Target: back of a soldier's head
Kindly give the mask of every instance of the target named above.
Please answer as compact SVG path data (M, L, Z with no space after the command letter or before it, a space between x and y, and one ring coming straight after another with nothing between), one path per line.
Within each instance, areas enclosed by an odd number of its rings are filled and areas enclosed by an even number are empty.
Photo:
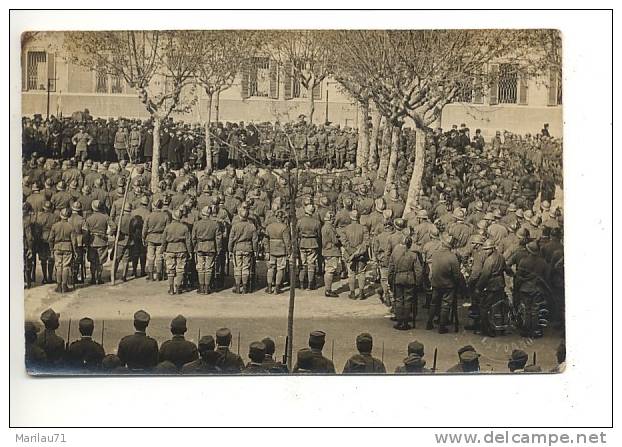
M265 348L265 351L266 355L270 355L271 356L275 353L276 347L275 348L275 343L271 338L267 337L260 341L264 344Z
M216 343L218 346L227 347L231 344L232 334L231 336L231 331L227 328L222 328L217 330L216 335Z
M251 361L257 363L261 363L265 356L266 352L266 348L263 342L252 342L249 347L249 357Z
M358 335L356 339L356 344L357 350L361 353L371 353L373 345L373 340L372 336L368 333L363 333Z
M319 349L319 350L323 349L325 342L325 333L321 331L314 331L310 334L308 343L310 348L315 349Z
M136 330L141 331L145 331L149 324L150 319L150 315L146 312L143 310L138 310L134 315L134 323L133 323Z
M82 318L79 322L79 331L82 336L84 336L88 337L92 336L94 329L94 322L91 318L85 317L87 318Z

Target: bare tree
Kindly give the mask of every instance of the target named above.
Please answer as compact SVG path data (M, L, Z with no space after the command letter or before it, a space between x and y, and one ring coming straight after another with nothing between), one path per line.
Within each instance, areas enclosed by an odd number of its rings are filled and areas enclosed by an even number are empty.
M245 31L219 30L217 31L202 31L196 36L199 41L197 43L202 50L198 61L196 73L196 82L205 92L207 96L207 119L205 125L206 169L212 170L211 134L210 130L212 119L212 108L214 99L219 102L219 93L230 88L236 77L244 60L248 58L253 53L258 41L258 33L254 31Z
M458 99L466 91L482 91L496 74L484 72L488 63L500 58L511 58L517 62L516 70L538 66L533 60L519 57L530 52L524 48L533 48L534 42L533 32L529 30L423 30L419 31L337 31L333 36L341 45L333 45L336 51L335 60L339 60L338 77L346 77L359 90L364 90L371 96L381 112L394 127L392 142L400 141L394 134L400 130L405 118L411 118L416 131L415 164L410 182L405 213L415 207L421 185L425 155L425 132L440 116L445 105ZM391 163L395 149L393 145L388 165L387 186L393 181Z
M196 32L188 31L112 31L110 32L69 32L65 34L65 45L72 62L92 70L120 77L136 92L139 99L149 113L153 122L153 157L151 190L155 192L158 187L160 151L160 129L163 121L174 112L187 112L196 101L193 84L197 66L202 47L197 44Z
M278 61L287 83L289 79L293 79L306 89L309 103L309 113L308 119L309 123L313 123L313 117L315 109L315 101L314 92L321 84L324 79L331 73L333 64L332 53L328 36L332 31L312 30L288 30L286 31L274 31L264 32L265 49L274 60Z

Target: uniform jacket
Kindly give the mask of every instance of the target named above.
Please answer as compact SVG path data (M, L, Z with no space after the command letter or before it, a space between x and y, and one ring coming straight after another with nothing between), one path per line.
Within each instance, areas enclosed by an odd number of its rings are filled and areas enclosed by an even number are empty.
M171 221L165 228L162 234L162 244L164 252L175 253L190 253L194 251L193 248L191 234L188 226L181 222L175 221Z
M84 369L91 371L99 369L101 365L101 362L105 355L105 352L102 346L98 343L92 340L92 337L83 337L79 340L75 341L70 344L67 356L67 363L71 368Z
M321 226L319 220L314 217L304 215L298 222L298 232L300 241L299 245L301 249L316 249L320 246L321 230Z
M125 336L119 343L117 354L123 364L124 364L130 369L147 370L155 367L158 363L159 352L158 345L156 340L148 336L143 332L137 331L136 334Z
M236 222L232 225L229 238L228 247L228 251L233 253L236 252L257 252L258 236L254 225L248 220Z
M461 278L460 267L456 255L445 247L443 247L435 253L432 259L431 272L431 284L433 288L440 289L449 289L457 287Z
M185 339L183 335L174 335L171 340L166 341L161 345L159 353L159 362L169 361L176 365L178 369L181 369L183 365L189 363L198 359L198 351L195 344Z
M421 285L423 281L423 267L420 262L416 253L408 249L404 245L400 244L393 251L389 260L389 278L392 278L393 284L403 286L407 286L412 287Z
M288 226L283 223L277 221L269 224L266 227L266 252L273 256L288 256L290 251L290 243L291 245L289 230Z
M221 228L218 222L210 218L200 220L193 225L192 234L193 245L196 251L200 253L217 253L221 252L222 236Z

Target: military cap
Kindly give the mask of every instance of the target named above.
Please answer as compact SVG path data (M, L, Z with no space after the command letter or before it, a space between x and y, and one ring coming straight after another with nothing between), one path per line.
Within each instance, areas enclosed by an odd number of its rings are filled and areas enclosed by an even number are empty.
M533 217L533 212L530 210L526 210L525 212L524 210L523 217L527 220L531 220Z
M97 212L98 211L99 211L101 206L101 202L97 199L92 201L91 206L92 210Z
M352 199L349 197L345 197L343 200L344 207L348 208L352 207L353 203Z
M471 345L465 345L458 350L458 354L459 356L465 352L470 351L475 351L475 348Z
M123 209L124 209L125 212L131 212L132 210L132 204L130 202L126 202Z
M494 216L493 213L489 212L485 214L484 219L484 220L488 221L492 221L494 220Z
M78 187L78 181L76 179L72 179L69 185L69 187L72 189L77 189Z
M320 341L324 341L325 339L326 333L322 331L318 330L316 330L311 332L309 337L309 341L313 340Z
M138 322L149 323L150 319L150 315L144 310L140 310L136 312L135 313L133 317L135 319L133 320Z
M31 185L31 190L34 192L41 190L40 189L39 185L36 182Z
M421 342L417 341L413 341L408 344L408 353L411 354L417 354L422 357L424 356L424 346Z
M487 239L484 243L482 247L483 250L495 249L496 247L495 241L491 239Z
M71 207L72 211L78 212L82 211L82 203L78 201L76 201L72 203Z
M394 222L395 228L399 230L404 229L406 226L406 221L402 218L396 218Z
M487 221L482 219L482 220L479 221L477 225L478 229L482 230L487 228L488 227L488 223Z
M418 354L413 352L408 355L403 361L405 366L416 367L424 368L425 364L426 364L425 360L423 360L421 355Z
M187 321L185 317L181 315L177 315L171 322L171 329L179 329L183 330L187 329Z
M417 211L416 216L418 219L428 219L428 215L427 210L423 209Z
M275 350L275 343L270 337L266 337L260 341L265 345L265 353L270 355L274 354Z
M215 346L215 342L214 338L210 335L204 335L206 336L202 336L198 343L198 346L199 350L214 350Z
M63 208L60 212L60 218L63 219L67 219L70 217L71 213L71 209L69 208Z
M355 209L351 211L349 215L350 219L354 221L358 221L359 217L359 213L358 210Z
M371 343L373 342L373 338L371 334L367 333L360 333L356 338L356 343Z
M53 186L53 182L52 178L47 178L44 183L45 186L49 188L51 188Z
M457 220L462 221L464 218L464 213L462 209L460 208L456 208L453 213L454 218Z
M62 191L64 191L66 187L65 182L61 180L61 181L58 182L56 188L57 186L57 190Z
M141 186L141 182L140 178L136 177L135 179L134 177L133 183L132 181L133 186Z
M86 317L79 320L79 330L81 333L85 332L91 334L92 334L94 327L94 320L88 317Z
M482 211L483 209L483 202L481 201L476 201L475 205L475 209L478 211Z
M329 221L333 219L335 216L333 212L331 211L327 211L324 217L325 222L326 221ZM277 216L278 218L278 215Z
M307 204L306 206L305 204L304 210L305 214L310 215L311 215L315 212L315 208L313 204Z
M515 215L516 213L517 218L521 218L521 220L524 216L523 210L521 209L517 209Z
M231 337L231 330L227 328L221 328L216 331L216 338L218 339L222 339Z
M525 360L525 362L528 358L528 355L524 350L514 349L511 354L510 360L517 361L521 361Z
M149 198L146 196L142 196L140 200L140 204L146 206L149 204Z
M510 203L507 209L507 212L513 212L517 211L517 207L514 203Z
M90 194L91 192L91 187L87 184L85 184L82 189L82 192L86 194ZM101 179L97 179L100 180L99 184L101 185Z
M471 244L475 245L482 244L485 242L485 238L482 236L478 234L474 235L471 241Z
M43 312L40 317L41 321L45 324L51 322L58 321L60 317L60 314L55 312L53 309L49 308Z
M249 355L257 354L258 355L264 356L266 351L266 347L264 343L259 341L255 341L250 344L249 349Z
M126 182L125 181L125 177L119 177L117 180L117 187L124 187Z
M174 210L172 214L172 219L175 220L179 221L181 218L181 211L179 210Z
M541 205L540 205L543 211L548 211L550 208L550 203L546 200L542 202Z
M539 248L537 242L533 241L535 242L531 242L526 245L526 248L529 253L533 255L537 255L539 252Z
M471 363L477 360L480 356L477 352L473 350L474 351L466 351L460 354L460 361L463 363Z

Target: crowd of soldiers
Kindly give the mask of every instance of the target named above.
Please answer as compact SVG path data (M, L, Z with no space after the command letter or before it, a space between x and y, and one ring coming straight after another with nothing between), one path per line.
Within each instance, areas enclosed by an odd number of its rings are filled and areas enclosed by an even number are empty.
M25 287L36 283L36 260L41 266L43 283L57 282L56 291L63 293L88 280L86 266L88 262L91 284L103 284L103 268L108 259L115 259L111 269L124 282L130 275L152 281L168 280L168 294L180 294L191 289L202 295L221 290L233 269L234 293L251 293L257 289L257 262L266 262L266 293L281 294L284 286L315 290L322 275L326 298L338 297L332 282L347 278L351 300L365 299L375 292L390 309L397 330L414 329L420 308L427 309L426 329L447 333L452 322L458 330L458 302L463 301L470 306L468 328L490 337L504 332L508 315L518 321L522 336L540 337L551 320L563 325L564 299L563 262L563 215L561 207L553 207L557 185L561 185L561 142L550 137L547 126L534 137L500 132L487 144L478 129L472 139L465 125L445 132L438 130L426 134L426 166L415 208L405 210L413 163L413 132L403 131L395 179L390 185L372 169L337 169L329 159L314 170L306 154L305 169L260 169L252 163L242 171L230 164L221 173L206 169L199 171L186 159L177 171L167 160L160 165L158 187L152 192L151 162L129 164L123 155L118 163L93 160L90 155L58 160L33 152L24 157L23 211ZM81 130L71 138L79 142L90 138ZM293 257L297 260L292 282L288 273ZM296 226L297 240L291 240L290 224ZM259 147L269 138L258 132ZM304 151L308 151L310 134L305 134Z
M213 122L210 127L210 144L213 169L222 169L229 165L240 169L252 163L273 167L282 167L286 162L307 163L314 168L331 165L341 169L355 162L358 139L357 129L346 126L342 129L339 124L307 125L302 116L296 123L275 123ZM116 162L123 160L139 162L151 162L153 157L153 123L149 120L122 118L94 119L86 109L77 116L44 119L38 114L33 117L24 117L22 121L22 152L27 159L34 153L57 160L74 158L79 161ZM176 122L169 119L162 123L159 134L160 162L167 162L175 170L187 163L192 169L202 169L206 164L206 149L205 127L197 123Z
M29 321L25 323L26 352L25 357L27 370L32 373L95 374L174 374L191 375L230 374L290 374L286 357L282 363L275 357L276 347L274 340L269 337L250 343L248 351L249 362L245 363L241 356L231 350L232 334L229 328L219 328L214 335L203 335L196 344L184 337L188 329L186 317L179 315L173 318L170 324L171 339L158 346L158 342L146 333L151 317L145 310L138 310L133 316L134 334L123 337L119 342L116 354L106 354L104 347L94 339L95 320L87 317L79 320L80 338L72 342L66 341L56 332L60 324L60 315L52 309L48 309L41 314L43 331L36 322ZM297 350L296 361L290 372L296 374L335 374L336 370L333 361L323 355L326 335L323 331L315 330L309 334L308 347ZM361 333L356 337L355 344L357 352L347 360L342 370L343 374L382 374L387 372L383 360L373 356L373 336L368 333ZM427 374L437 372L437 349L431 367L426 369L425 346L416 340L408 344L403 364L394 369L396 374ZM480 371L479 354L473 346L467 345L458 349L458 363L446 371L450 373L475 373ZM514 349L508 361L508 371L514 373L543 371L534 358L531 364L528 354L524 350ZM556 356L558 364L552 372L564 371L565 363L565 345L562 341L557 349Z

